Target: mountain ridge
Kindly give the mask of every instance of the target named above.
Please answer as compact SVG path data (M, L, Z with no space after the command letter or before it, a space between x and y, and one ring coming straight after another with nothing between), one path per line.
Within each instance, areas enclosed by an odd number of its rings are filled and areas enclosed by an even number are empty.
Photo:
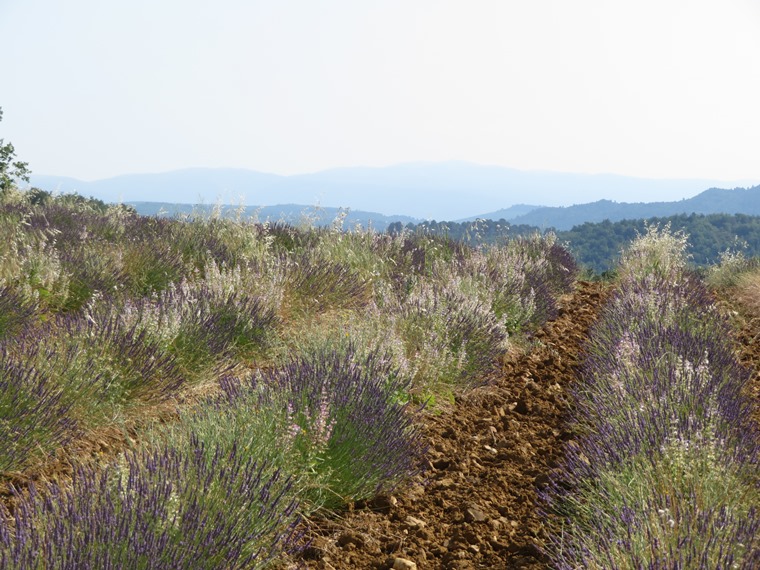
M457 220L483 216L482 212L495 212L528 202L546 207L564 207L588 203L615 195L631 195L640 200L675 199L690 197L707 188L725 185L722 181L694 179L648 179L609 174L585 174L519 170L500 166L482 165L459 161L406 163L384 167L348 167L287 176L236 168L192 168L152 174L129 174L88 182L66 177L32 175L30 184L48 191L76 192L110 202L225 203L241 203L245 205L307 204L379 213L386 216L401 215L430 220Z
M730 189L710 188L691 198L674 201L646 202L629 203L604 200L566 207L542 207L508 220L514 224L532 225L542 229L570 230L575 226L590 222L616 221L657 217L666 217L681 214L735 214L760 215L760 185L749 188L736 188ZM495 219L486 214L480 217Z
M567 231L586 223L612 222L687 214L735 214L760 215L760 185L750 188L719 189L713 188L704 191L692 198L669 202L631 203L604 200L561 208L520 205L465 219L449 220L458 223L467 223L478 219L503 220L513 225L533 226L541 230ZM384 231L392 223L419 224L423 219L400 215L389 216L375 212L329 207L317 207L295 204L282 204L273 206L243 206L243 215L263 221L281 221L293 224L309 221L317 225L329 225L340 215L346 228L358 225ZM198 210L212 211L213 206L206 204L177 204L147 201L143 202L128 202L142 215L155 215L161 213L168 215L186 215ZM230 214L240 207L227 204L223 209Z

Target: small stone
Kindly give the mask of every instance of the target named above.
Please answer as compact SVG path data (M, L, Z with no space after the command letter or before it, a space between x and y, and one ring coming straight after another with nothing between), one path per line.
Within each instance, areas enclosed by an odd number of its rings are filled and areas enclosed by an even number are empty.
M455 486L455 483L453 479L449 478L445 478L438 481L438 482L436 486L441 489L449 489Z
M416 570L417 566L415 562L407 559L397 557L393 560L393 564L392 569L395 570Z
M471 529L464 529L461 534L462 540L463 538L466 544L477 544L481 542L482 538L479 533Z
M496 551L498 551L507 550L509 546L507 543L502 542L495 538L492 538L489 542L490 546Z
M407 516L405 520L405 524L408 528L413 530L425 528L426 523L420 519L412 516Z
M431 531L426 528L424 529L418 529L416 535L417 536L419 540L428 541L432 541L434 537L434 535Z
M346 532L338 536L337 543L340 547L345 548L351 546L362 548L364 546L365 542L364 538L357 534L350 532Z
M368 506L373 510L381 512L387 512L398 505L398 501L395 496L389 495L380 495L368 502Z
M439 546L434 546L430 551L433 555L439 558L441 558L445 556L448 552L448 547L443 545L437 545Z
M443 459L439 459L433 462L432 461L432 466L437 470L444 470L448 468L451 464L451 460L444 458Z
M477 554L480 552L480 548L478 545L474 544L468 546L468 550L476 554Z
M482 509L478 505L474 504L469 504L466 508L464 513L466 521L471 522L484 522L488 520L488 517Z

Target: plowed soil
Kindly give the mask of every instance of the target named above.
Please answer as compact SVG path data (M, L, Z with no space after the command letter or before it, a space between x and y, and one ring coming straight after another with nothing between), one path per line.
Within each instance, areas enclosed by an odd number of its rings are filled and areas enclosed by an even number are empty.
M572 436L565 428L569 387L576 381L583 344L607 293L599 283L580 282L574 293L562 299L558 317L535 335L532 350L505 363L502 372L491 381L460 396L451 410L427 417L424 428L430 444L424 472L409 485L332 518L309 521L311 545L298 562L314 569L415 569L504 568L542 569L548 567L537 545L545 532L537 509L537 490L545 485L565 442Z

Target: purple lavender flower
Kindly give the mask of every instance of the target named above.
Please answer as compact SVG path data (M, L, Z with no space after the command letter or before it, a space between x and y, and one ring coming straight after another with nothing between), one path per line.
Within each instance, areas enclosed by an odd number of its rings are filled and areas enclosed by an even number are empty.
M127 455L124 461L100 471L92 467L77 466L70 486L46 485L38 490L32 485L27 496L19 495L14 517L0 511L0 560L3 568L22 569L43 567L63 570L113 568L197 569L234 568L261 568L281 553L299 548L297 504L291 497L290 479L268 465L245 456L234 449L207 448L195 437L190 448L183 451L166 448Z
M30 325L37 310L36 304L26 300L11 287L6 285L0 287L0 341L4 338L10 338L22 332L26 327Z
M417 411L399 402L399 395L403 394L407 384L396 376L387 358L375 352L361 359L353 346L349 346L343 351L318 351L312 354L293 359L281 368L265 372L259 384L275 390L283 390L292 406L293 416L308 425L298 424L306 437L310 432L315 439L309 440L307 452L311 452L315 443L323 447L319 459L318 469L327 476L327 484L333 493L325 507L342 506L343 500L356 500L368 497L382 489L389 489L403 479L416 473L420 467L419 459L424 447L421 433L413 422Z
M760 559L760 520L756 506L743 497L757 497L756 472L760 457L757 426L752 425L743 390L749 375L737 362L729 343L730 327L715 310L704 286L689 272L662 271L644 275L628 272L591 333L581 380L575 394L574 428L579 437L567 454L544 498L557 530L545 550L558 568L597 567L624 568L753 568Z
M30 363L19 362L10 354L7 346L3 344L0 348L0 440L3 444L0 454L0 473L5 472L20 471L67 442L75 432L77 423L68 415L71 405L62 400L61 390Z

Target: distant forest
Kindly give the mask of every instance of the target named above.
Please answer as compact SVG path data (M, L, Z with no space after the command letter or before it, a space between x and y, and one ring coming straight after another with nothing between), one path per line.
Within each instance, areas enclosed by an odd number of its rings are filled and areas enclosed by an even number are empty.
M760 256L760 216L717 214L682 214L673 216L613 222L585 223L574 227L570 230L555 232L560 241L568 244L579 264L599 274L615 266L621 250L639 233L645 233L646 224L663 226L668 223L673 231L683 230L689 237L691 261L696 265L703 266L718 262L722 252L728 249L741 250L748 257ZM498 221L490 220L480 220L473 222L429 222L403 225L399 222L389 225L387 232L392 233L406 230L416 232L429 232L474 245L493 243L505 238L541 232L537 227L525 225L511 225L503 219Z

